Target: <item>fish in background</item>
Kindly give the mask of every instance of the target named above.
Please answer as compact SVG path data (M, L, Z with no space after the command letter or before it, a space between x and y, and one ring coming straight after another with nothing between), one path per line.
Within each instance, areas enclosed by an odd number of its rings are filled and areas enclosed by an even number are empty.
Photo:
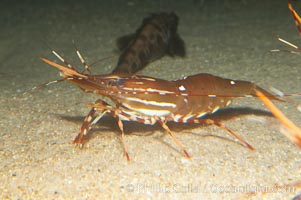
M186 52L185 47L184 41L180 37L177 32L177 28L179 19L177 15L173 12L169 13L165 12L160 12L158 13L153 13L149 16L144 19L141 26L137 29L135 33L123 36L117 39L116 44L118 48L121 52L117 65L113 71L113 72L120 72L129 73L133 74L141 70L148 64L153 61L157 60L166 55L173 57L176 56L185 57Z

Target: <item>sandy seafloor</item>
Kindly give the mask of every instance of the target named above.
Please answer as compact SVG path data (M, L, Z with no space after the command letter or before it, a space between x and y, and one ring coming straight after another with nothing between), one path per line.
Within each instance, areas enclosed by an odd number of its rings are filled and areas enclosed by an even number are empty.
M123 199L154 198L235 199L291 199L300 194L301 162L301 150L281 134L281 126L277 120L269 116L266 109L257 98L238 99L221 115L217 115L228 127L234 130L257 149L250 151L219 127L189 124L185 125L170 123L170 127L185 146L192 157L191 161L186 159L171 139L159 126L151 126L130 122L125 123L126 139L132 161L128 163L124 156L117 124L114 118L106 117L98 123L84 149L75 148L71 143L89 109L84 103L96 101L97 96L84 93L76 87L68 83L61 83L23 95L24 91L42 83L60 78L58 71L39 60L41 56L60 62L51 53L50 47L62 53L64 57L78 69L82 67L76 56L73 41L85 57L89 64L107 56L115 56L91 66L95 74L110 73L117 61L115 39L121 35L135 31L145 16L150 12L174 10L180 18L179 31L186 43L188 57L173 59L167 57L153 63L144 70L142 74L170 80L193 74L204 72L230 78L252 81L267 89L272 86L286 93L301 93L300 56L283 52L270 54L269 50L277 48L290 49L273 38L278 35L296 44L301 44L301 39L297 32L285 1L236 0L214 1L205 0L203 5L196 1L140 1L136 0L90 1L85 3L73 1L26 1L11 3L1 0L0 13L0 88L0 131L0 199ZM278 107L298 125L301 121L301 114L291 104L277 103ZM301 2L294 2L296 9L301 11ZM300 97L293 97L294 102L301 103Z

